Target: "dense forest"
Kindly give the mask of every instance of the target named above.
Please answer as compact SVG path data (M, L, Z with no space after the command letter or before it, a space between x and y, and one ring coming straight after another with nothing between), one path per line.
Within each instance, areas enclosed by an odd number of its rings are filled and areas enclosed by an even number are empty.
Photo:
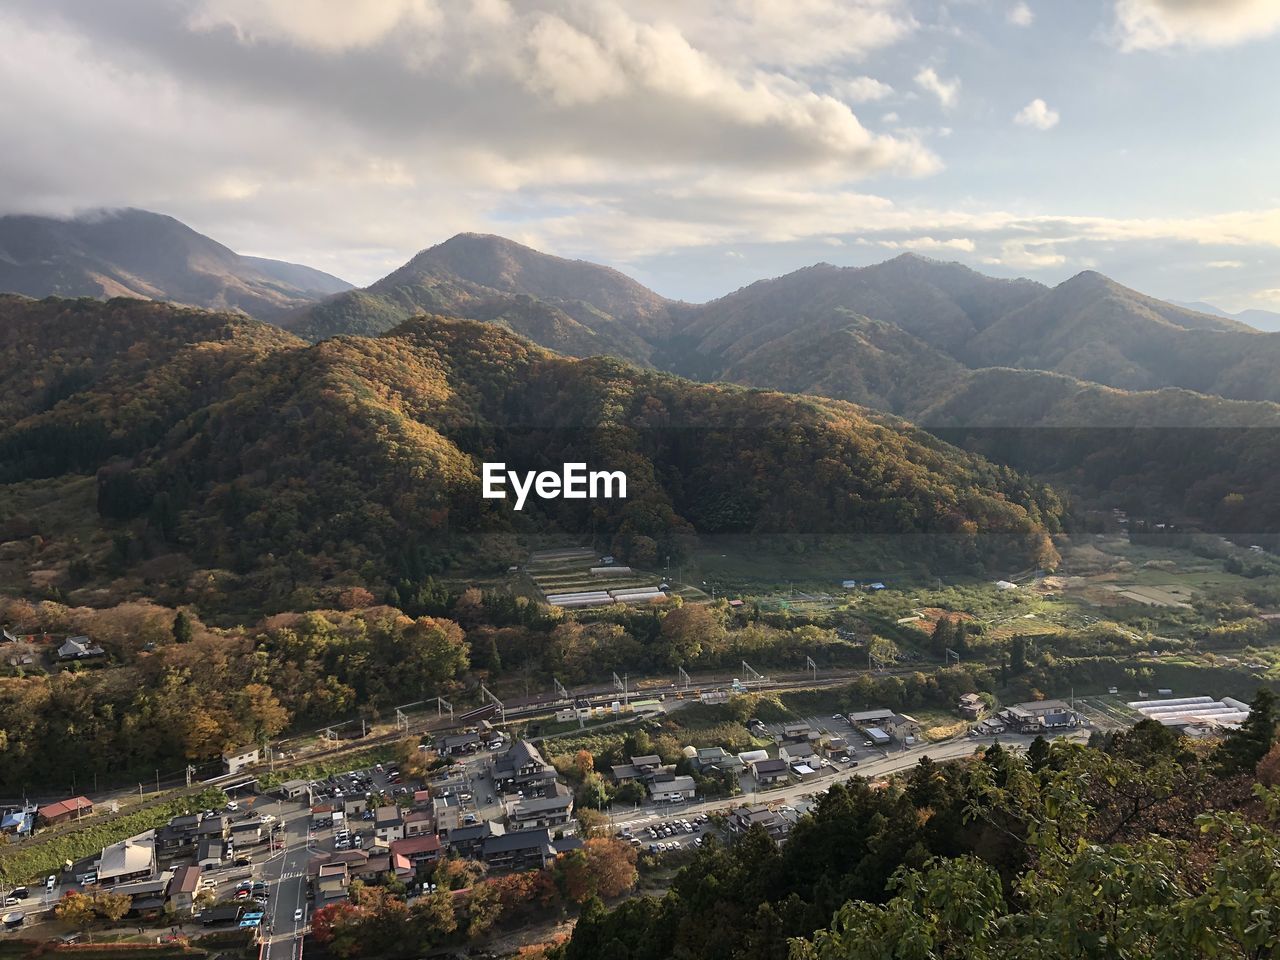
M1218 750L1192 748L1153 720L1106 738L1098 734L1090 746L1038 740L1023 752L992 745L968 760L944 764L923 760L909 773L885 785L855 780L823 792L780 847L757 826L732 845L702 851L676 875L664 897L636 897L607 911L598 901L587 904L570 941L552 954L564 960L663 960L667 958L835 960L936 960L1019 957L1059 960L1084 957L1257 958L1274 956L1280 940L1280 837L1275 828L1280 809L1280 751L1274 747L1275 710L1272 695L1260 691L1253 719Z
M244 319L131 301L24 301L11 297L2 303L5 361L31 370L4 401L0 433L0 469L8 482L96 471L98 514L123 526L114 564L124 568L144 557L180 551L205 567L266 574L262 608L298 609L284 600L301 583L325 583L339 576L379 593L407 574L439 572L463 557L501 570L512 561L512 544L500 540L486 557L485 537L564 532L641 566L680 554L698 533L786 532L898 535L904 551L974 572L987 563L1052 566L1062 507L1052 490L891 419L843 403L693 383L603 358L574 360L549 353L493 324L419 317L378 338L343 337L307 346L276 329ZM516 515L509 505L480 498L480 461L505 461L512 470L557 469L570 460L627 472L627 500L544 502ZM10 515L10 536L41 534Z

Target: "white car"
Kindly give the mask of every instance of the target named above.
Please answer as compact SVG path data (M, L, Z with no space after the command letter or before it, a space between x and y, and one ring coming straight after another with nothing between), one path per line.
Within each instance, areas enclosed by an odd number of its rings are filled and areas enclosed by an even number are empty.
M297 908L294 912L294 916L293 918L295 922L301 922L304 917L304 908Z

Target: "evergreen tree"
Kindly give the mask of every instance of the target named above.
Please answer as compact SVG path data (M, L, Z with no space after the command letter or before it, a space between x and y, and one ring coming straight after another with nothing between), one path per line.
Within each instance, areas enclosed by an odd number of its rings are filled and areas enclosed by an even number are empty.
M1266 688L1259 688L1251 705L1250 714L1237 730L1230 731L1217 751L1216 758L1218 772L1225 777L1241 773L1253 773L1259 761L1267 754L1275 740L1277 713L1275 693Z
M193 636L193 628L189 617L180 609L175 616L172 625L172 633L174 641L181 644L190 642Z

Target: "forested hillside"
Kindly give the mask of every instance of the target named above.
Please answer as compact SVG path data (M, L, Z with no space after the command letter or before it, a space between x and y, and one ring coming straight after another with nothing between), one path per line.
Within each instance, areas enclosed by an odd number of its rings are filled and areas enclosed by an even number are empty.
M1105 739L1097 734L1094 746L1037 740L1023 754L992 745L969 760L939 765L923 759L907 776L885 786L854 781L819 794L814 812L800 820L780 848L758 826L730 847L705 850L677 874L665 896L636 897L607 912L599 903L587 906L568 944L554 955L566 960L605 957L634 960L698 957L704 960L961 960L1009 958L1155 957L1182 960L1270 957L1280 939L1275 903L1280 896L1280 835L1276 831L1280 751L1274 750L1274 700L1263 691L1258 702L1267 717L1231 736L1216 752L1194 749L1152 720Z
M232 317L129 301L107 303L9 300L3 304L4 362L28 367L32 375L5 401L0 447L7 482L96 471L98 514L127 526L135 545L118 548L118 560L177 549L208 565L244 573L283 566L291 583L322 578L329 569L357 570L377 590L412 568L440 571L456 560L458 536L562 531L598 543L641 566L684 551L685 539L701 533L825 533L905 535L902 549L971 570L987 562L1051 564L1061 505L1049 490L896 421L844 403L689 382L604 358L576 360L549 353L491 323L419 317L378 338L341 337L308 346L271 327ZM522 513L480 495L480 464L503 460L512 470L557 470L568 460L627 473L627 500L535 502Z

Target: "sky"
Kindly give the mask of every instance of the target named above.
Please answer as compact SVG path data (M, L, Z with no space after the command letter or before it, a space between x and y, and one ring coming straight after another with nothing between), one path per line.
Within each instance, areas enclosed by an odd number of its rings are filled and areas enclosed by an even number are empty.
M613 264L666 296L701 301L817 261L863 266L909 250L1003 276L1026 276L1052 284L1091 268L1147 293L1175 300L1207 300L1229 310L1280 305L1280 0L344 0L7 0L0 8L0 211L62 215L128 205L172 215L240 252L301 262L366 285L423 249L464 230L497 233L559 255Z

